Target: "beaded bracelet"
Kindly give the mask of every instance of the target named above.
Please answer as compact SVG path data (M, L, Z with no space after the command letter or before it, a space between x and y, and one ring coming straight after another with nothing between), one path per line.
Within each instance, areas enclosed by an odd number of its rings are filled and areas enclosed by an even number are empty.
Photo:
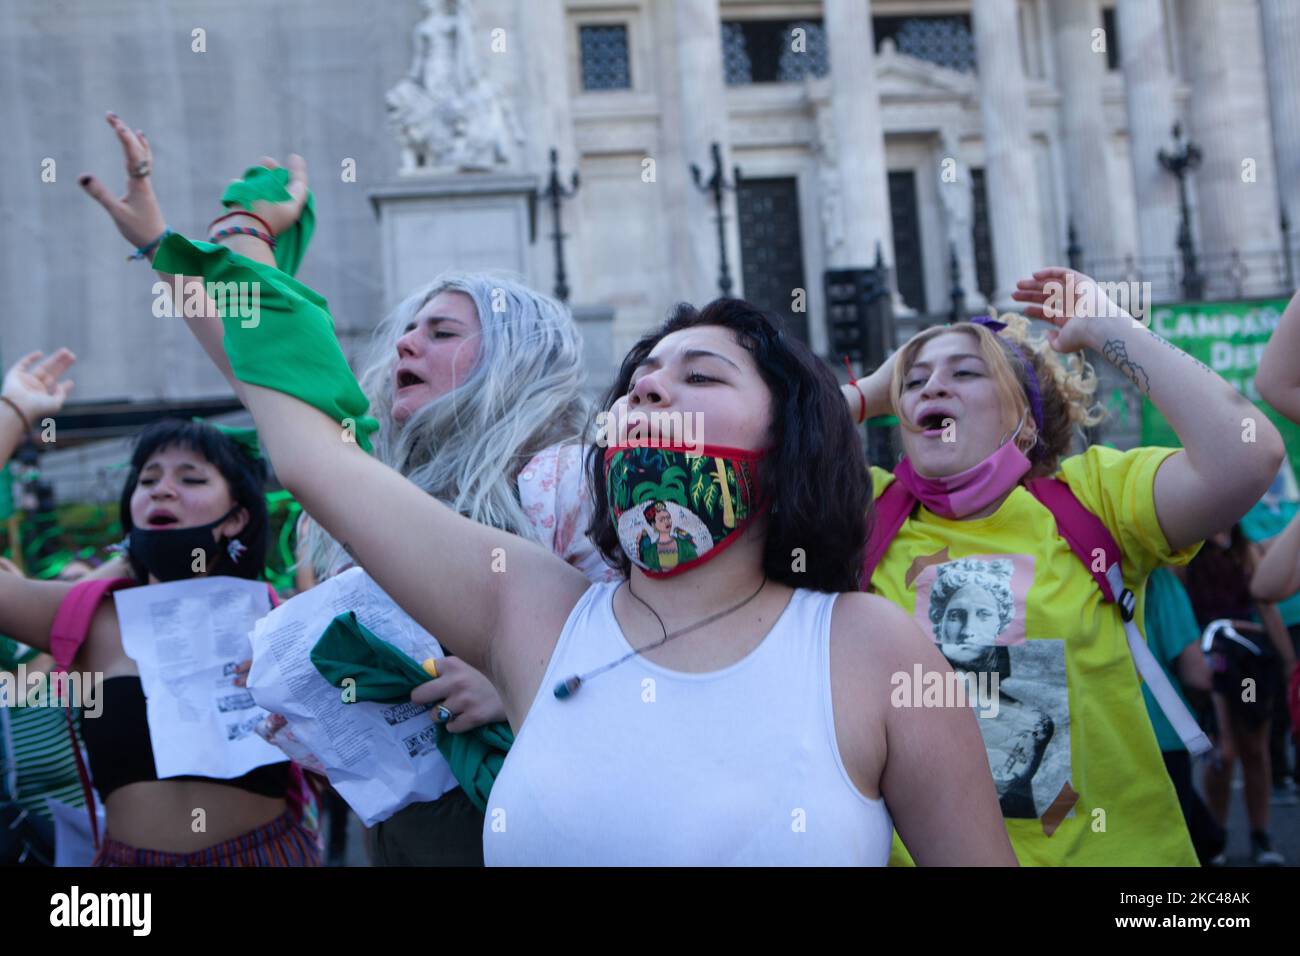
M247 235L255 237L265 242L274 250L276 246L276 240L274 236L249 227L232 226L219 230L209 237L209 242L215 242L223 238L233 235Z
M234 217L243 216L254 220L259 223L268 234L274 234L274 232L266 221L256 214L242 210L234 210L215 219L208 226L209 231L218 223Z
M166 237L172 234L170 228L165 227L163 233L150 243L136 249L134 254L127 256L127 261L132 261L146 258Z

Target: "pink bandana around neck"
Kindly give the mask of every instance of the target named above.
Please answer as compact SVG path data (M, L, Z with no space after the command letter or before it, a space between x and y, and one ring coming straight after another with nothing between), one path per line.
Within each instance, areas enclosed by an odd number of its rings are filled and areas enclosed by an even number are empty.
M901 483L932 513L951 520L960 519L984 509L1015 487L1032 466L1028 457L1018 448L1013 440L1008 440L995 452L973 467L953 475L931 478L919 475L905 456L894 469L894 478Z

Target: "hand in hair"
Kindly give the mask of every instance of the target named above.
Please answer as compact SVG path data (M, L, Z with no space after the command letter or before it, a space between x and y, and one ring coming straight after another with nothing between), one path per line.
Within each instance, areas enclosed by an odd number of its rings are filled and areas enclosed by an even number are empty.
M1294 422L1300 422L1300 291L1287 306L1266 347L1258 367L1255 382L1260 395L1265 401Z
M8 369L4 377L2 395L17 406L31 425L36 425L41 417L57 414L63 406L74 385L71 380L61 380L64 374L76 360L76 356L66 348L61 348L49 357L38 351L26 355Z
M1058 353L1079 352L1090 344L1087 334L1089 321L1100 317L1133 319L1122 307L1110 300L1091 277L1071 269L1060 267L1050 267L1033 272L1032 277L1019 280L1011 298L1026 304L1022 311L1027 318L1045 320L1056 327L1046 335L1049 343Z
M105 209L124 238L137 249L154 242L164 231L166 224L159 203L151 187L151 175L136 175L141 168L151 170L153 160L148 140L140 130L133 131L116 114L109 112L106 117L108 124L116 133L121 144L128 177L125 196L116 198L101 181L91 174L83 174L78 181L84 190Z

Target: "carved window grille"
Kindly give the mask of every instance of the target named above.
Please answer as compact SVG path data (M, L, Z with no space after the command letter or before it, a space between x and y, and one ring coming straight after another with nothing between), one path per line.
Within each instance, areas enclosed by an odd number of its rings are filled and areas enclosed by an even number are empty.
M886 37L893 40L899 52L944 67L962 72L974 72L976 68L975 46L970 17L966 15L945 16L873 17L873 26L877 48Z
M808 76L822 77L829 73L829 56L824 28L820 20L787 20L723 21L722 38L725 80L728 85L746 85L756 83L797 82Z
M579 29L583 88L590 91L627 89L631 88L628 34L626 25L581 25Z

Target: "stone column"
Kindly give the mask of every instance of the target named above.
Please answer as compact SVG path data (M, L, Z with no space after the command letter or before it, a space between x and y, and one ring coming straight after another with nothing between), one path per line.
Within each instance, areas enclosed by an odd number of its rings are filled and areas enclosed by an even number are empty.
M1188 66L1192 87L1189 134L1203 151L1203 165L1194 174L1201 251L1213 261L1235 250L1277 248L1279 212L1265 79L1259 14L1256 0L1185 0L1180 6L1189 47Z
M1044 253L1038 185L1027 116L1028 107L1027 88L1020 47L1020 34L1016 0L974 0L973 15L984 139L986 179L997 277L993 303L996 308L1007 310L1018 307L1010 297L1017 280L1050 263Z
M1180 210L1176 180L1159 165L1157 152L1172 145L1171 129L1177 117L1174 101L1174 78L1168 58L1162 0L1119 0L1116 9L1121 61L1126 95L1129 143L1139 232L1138 254L1141 259L1176 257Z
M878 243L887 266L893 266L894 260L883 130L875 70L875 49L869 0L824 0L824 22L829 51L834 160L840 174L839 196L843 241L834 247L827 265L833 268L874 266Z
M1283 204L1292 223L1293 235L1300 232L1296 224L1300 219L1300 5L1291 0L1260 0L1260 7L1274 146L1276 155L1279 190ZM1300 243L1294 243L1292 248L1300 248Z
M711 196L695 187L691 179L689 164L698 165L705 180L712 172L711 143L720 143L725 179L730 182L734 163L731 156L722 52L719 0L669 0L653 6L661 39L660 63L664 78L662 155L656 173L665 195L665 221L671 226L670 274L681 279L683 286L672 291L672 298L702 303L718 297L719 255L716 212ZM742 297L735 195L729 192L725 198L727 257L733 295Z
M576 150L571 105L568 53L576 42L576 36L569 36L564 0L514 0L523 54L519 102L526 126L525 168L537 177L544 189L550 172L549 149L557 149L561 181L567 186L581 162ZM553 244L549 237L553 227L549 205L540 202L537 212L537 240L533 249L534 281L539 289L552 295L555 275ZM585 294L580 267L583 257L578 253L582 239L576 201L565 202L563 213L564 232L568 235L564 249L564 259L572 301L581 301Z
M1085 260L1114 259L1117 245L1110 209L1115 198L1109 182L1108 167L1109 132L1104 114L1103 91L1106 69L1105 46L1098 50L1093 34L1103 23L1099 0L1050 0L1058 85L1063 97L1060 111L1069 216L1075 224ZM1063 257L1067 236L1053 236L1050 253Z

